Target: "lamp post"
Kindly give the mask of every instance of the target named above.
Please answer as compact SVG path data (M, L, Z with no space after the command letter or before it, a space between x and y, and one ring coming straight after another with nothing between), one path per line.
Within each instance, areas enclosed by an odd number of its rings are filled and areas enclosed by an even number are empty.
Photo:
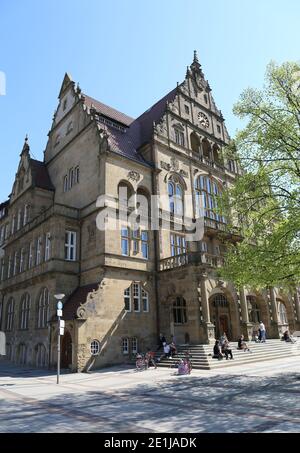
M61 301L66 296L63 294L58 294L54 296L57 301L57 308L58 328L58 333L57 352L57 384L59 384L60 368L60 339L61 325L62 309L63 305Z

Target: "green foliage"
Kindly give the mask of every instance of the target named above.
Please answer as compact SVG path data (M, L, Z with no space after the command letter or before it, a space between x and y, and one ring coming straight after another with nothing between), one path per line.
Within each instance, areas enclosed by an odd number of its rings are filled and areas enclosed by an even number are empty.
M280 66L272 62L267 68L265 85L263 90L248 89L243 92L239 101L234 107L235 114L242 118L248 118L248 123L226 150L227 156L233 156L237 150L242 171L235 184L223 195L222 206L231 222L228 226L228 232L235 226L239 226L243 240L234 245L229 244L224 267L221 271L221 275L239 285L251 285L257 287L263 287L271 285L290 286L299 285L300 277L300 103L300 65L295 63L286 63Z

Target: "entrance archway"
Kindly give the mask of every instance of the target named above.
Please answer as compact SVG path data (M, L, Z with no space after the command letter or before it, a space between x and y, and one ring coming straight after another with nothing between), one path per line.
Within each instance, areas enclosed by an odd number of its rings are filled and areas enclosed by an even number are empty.
M71 335L69 331L65 331L65 332L62 339L61 356L61 368L70 368L72 365L72 340Z
M210 302L210 311L212 323L215 325L215 334L216 338L220 338L220 336L225 332L229 340L233 340L233 332L231 315L230 311L229 302L225 295L220 293L215 295L211 297Z

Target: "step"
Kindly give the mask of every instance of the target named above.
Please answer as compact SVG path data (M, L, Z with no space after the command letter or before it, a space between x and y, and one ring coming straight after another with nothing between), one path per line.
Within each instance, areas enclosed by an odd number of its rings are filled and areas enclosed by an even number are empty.
M213 369L240 365L249 364L257 362L268 361L291 356L300 355L300 341L299 346L296 350L295 344L282 342L283 341L275 339L273 340L269 340L265 343L256 343L248 342L248 345L252 352L252 353L242 351L237 349L237 342L231 342L230 345L234 356L234 360L228 360L224 359L220 361L211 357L213 345L182 345L178 346L178 354L172 359L162 359L157 365L161 367L168 367L175 366L179 359L185 357L185 352L189 351L192 360L193 368L198 369ZM160 357L162 353L157 353L156 358Z

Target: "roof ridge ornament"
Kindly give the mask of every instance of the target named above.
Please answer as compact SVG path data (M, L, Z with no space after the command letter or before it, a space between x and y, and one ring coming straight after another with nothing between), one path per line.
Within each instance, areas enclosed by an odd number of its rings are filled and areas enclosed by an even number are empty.
M197 51L195 49L194 51L194 55L193 62L190 67L192 71L200 74L202 78L204 78L204 74L203 74L201 66L198 59Z
M26 132L26 134L23 147L22 151L20 155L21 157L24 154L29 154L30 148L29 144L28 143L28 135Z

